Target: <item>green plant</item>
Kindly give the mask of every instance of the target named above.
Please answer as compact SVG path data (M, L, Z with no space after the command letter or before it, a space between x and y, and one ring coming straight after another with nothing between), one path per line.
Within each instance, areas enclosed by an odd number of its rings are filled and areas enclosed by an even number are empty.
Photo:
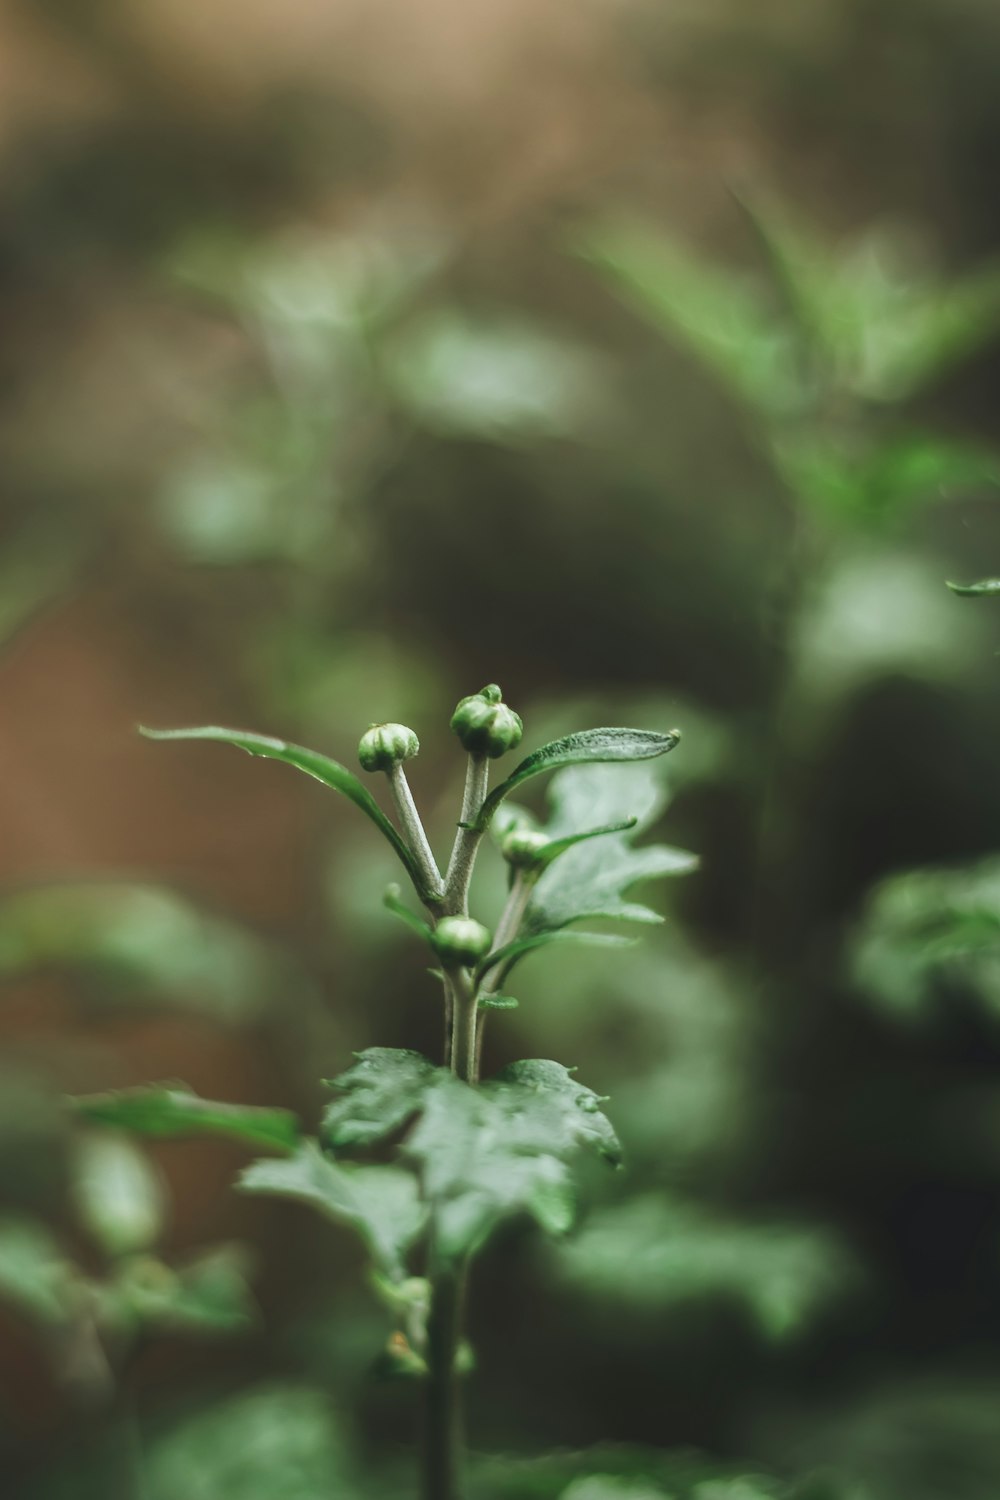
M638 880L691 870L692 856L661 846L633 847L637 818L601 817L608 798L602 763L616 763L627 778L631 763L660 757L677 746L679 733L603 727L559 738L528 755L490 792L489 763L519 745L523 725L492 684L458 703L451 726L468 755L464 795L449 863L440 870L408 785L403 765L420 750L416 735L402 724L372 725L362 738L358 756L365 771L385 775L398 822L392 822L360 779L338 761L280 740L217 727L143 732L155 739L214 739L294 766L348 797L378 828L401 861L426 915L407 906L395 885L385 895L386 905L428 945L443 998L445 1040L442 1066L413 1051L372 1047L330 1083L334 1096L323 1117L318 1140L301 1138L297 1122L285 1111L209 1103L177 1085L158 1085L77 1099L76 1112L89 1122L158 1138L220 1131L276 1152L242 1172L240 1189L301 1200L362 1235L372 1258L374 1287L397 1322L386 1356L396 1372L423 1378L427 1394L422 1466L424 1500L453 1500L463 1491L458 1382L469 1361L461 1330L469 1265L502 1221L526 1215L552 1236L565 1234L574 1220L573 1162L588 1150L618 1166L620 1148L599 1097L556 1060L530 1059L505 1067L495 1078L481 1079L484 1028L490 1011L514 1008L507 981L523 957L545 946L572 941L622 943L621 935L577 929L579 921L606 918L642 923L660 919L625 895ZM480 848L491 831L509 867L507 898L493 934L469 912L471 879ZM545 828L507 799L528 781L551 771L553 811ZM396 1144L395 1160L385 1161L385 1147ZM363 1160L376 1147L384 1160Z

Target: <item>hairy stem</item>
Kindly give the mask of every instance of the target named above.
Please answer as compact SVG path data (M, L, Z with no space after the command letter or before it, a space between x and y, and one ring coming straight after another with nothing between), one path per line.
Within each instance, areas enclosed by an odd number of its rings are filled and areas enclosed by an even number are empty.
M418 893L425 904L435 913L440 912L444 894L444 884L412 795L402 764L397 762L387 773L394 804L406 841L420 869L424 890Z
M529 902L535 881L523 870L517 870L494 935L492 950L496 951L505 946L517 936ZM484 973L480 987L484 992L489 993L502 981L502 972L495 966Z
M450 975L453 991L452 1038L450 1064L452 1072L463 1081L474 1085L479 1081L476 1054L476 1020L478 1000L478 992L468 969L457 969Z
M470 755L468 765L460 822L445 880L445 911L452 915L468 915L468 894L476 855L484 830L478 830L473 826L485 799L488 784L489 762L486 756Z

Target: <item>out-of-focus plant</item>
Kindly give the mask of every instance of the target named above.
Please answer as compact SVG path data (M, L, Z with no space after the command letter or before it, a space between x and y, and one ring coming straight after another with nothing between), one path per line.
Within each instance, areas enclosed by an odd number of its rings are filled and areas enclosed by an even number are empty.
M300 1200L359 1232L373 1260L373 1284L397 1321L386 1355L397 1372L422 1377L428 1390L421 1484L427 1500L453 1500L464 1488L458 1391L469 1357L463 1338L463 1309L469 1265L504 1220L527 1215L553 1236L563 1235L574 1221L573 1163L588 1150L617 1166L621 1151L600 1099L559 1062L535 1059L514 1063L489 1080L480 1077L484 1031L489 1013L515 1007L507 980L520 961L535 950L575 941L612 945L628 940L577 924L607 918L644 925L660 918L627 895L639 880L689 871L694 858L664 846L633 846L640 818L618 814L612 764L626 788L631 765L661 756L676 747L679 734L620 728L593 729L556 739L530 754L489 791L490 763L519 745L522 722L493 683L460 701L450 723L468 757L465 789L450 860L442 873L431 848L403 767L420 749L415 733L400 723L373 724L360 741L361 768L385 776L397 819L393 823L357 775L325 755L261 735L213 728L147 732L155 739L220 741L294 766L352 801L382 833L402 865L427 916L419 916L391 886L385 904L427 944L444 999L444 1066L412 1051L375 1047L357 1054L354 1066L331 1082L335 1097L324 1115L319 1140L299 1141L295 1124L284 1112L206 1102L181 1088L163 1085L77 1099L76 1110L86 1121L157 1138L220 1130L277 1152L242 1172L241 1189ZM508 895L493 933L469 914L470 884L479 849L491 831L509 868ZM554 773L551 820L542 828L509 801L511 794L542 773ZM635 790L641 811L649 798L642 776ZM377 1160L394 1143L399 1147L395 1161ZM422 1274L414 1274L413 1257L420 1252Z

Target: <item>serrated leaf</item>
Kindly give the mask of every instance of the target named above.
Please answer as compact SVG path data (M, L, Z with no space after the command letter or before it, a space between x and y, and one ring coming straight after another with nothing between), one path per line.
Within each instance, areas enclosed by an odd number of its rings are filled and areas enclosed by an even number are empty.
M593 1148L610 1160L617 1159L617 1142L609 1124L597 1111L600 1101L591 1091L574 1082L567 1070L554 1063L535 1061L512 1065L502 1076L476 1089L442 1073L427 1094L421 1119L403 1148L421 1167L424 1196L432 1206L434 1251L447 1261L476 1253L501 1221L521 1213L530 1214L548 1234L561 1235L571 1227L576 1206L568 1164L582 1148Z
M595 1150L614 1166L621 1164L621 1147L613 1128L601 1108L605 1100L575 1079L572 1071L560 1063L545 1059L529 1059L510 1064L485 1086L511 1113L512 1123L508 1138L528 1148L532 1142L541 1143L556 1154L568 1156L581 1147Z
M244 1170L236 1184L241 1191L286 1197L310 1204L335 1222L349 1224L363 1237L380 1269L396 1280L404 1276L404 1255L420 1233L425 1220L425 1209L419 1200L417 1182L409 1172L388 1166L359 1167L337 1163L324 1156L315 1141L305 1140L292 1158L259 1160Z
M502 1220L521 1213L531 1214L549 1232L559 1233L571 1223L571 1184L566 1164L550 1153L515 1148L505 1138L507 1111L483 1088L476 1089L446 1074L428 1094L420 1121L405 1145L405 1153L420 1165L424 1198L431 1204L434 1252L446 1262L477 1252Z
M956 594L964 596L975 596L1000 594L1000 579L995 578L982 580L969 584L960 584L949 581L946 586Z
M675 730L665 734L629 728L605 727L575 733L545 745L521 761L511 775L486 798L475 825L481 829L487 829L501 802L518 786L535 776L567 766L590 762L630 762L656 758L674 749L680 740L680 732Z
M644 923L659 923L663 918L647 907L626 899L626 894L637 882L656 877L688 873L698 865L695 855L659 844L636 849L631 841L657 818L667 798L660 782L647 767L616 768L595 766L564 770L553 780L549 795L553 811L546 832L558 840L594 813L612 822L629 811L634 822L630 829L609 833L599 840L579 842L540 876L527 909L522 931L525 937L557 930L585 918L609 918Z
M299 1121L292 1112L279 1108L248 1106L204 1100L181 1084L172 1082L138 1087L73 1098L69 1102L74 1113L91 1123L109 1126L154 1138L168 1139L207 1134L227 1136L256 1145L287 1151L293 1150L300 1139Z
M225 743L242 749L251 755L274 759L293 766L347 797L371 820L389 842L406 869L418 891L424 889L419 869L402 837L359 778L339 762L317 752L277 739L253 733L214 726L160 730L139 726L139 732L148 738L159 741L184 740L204 740Z
M355 1065L328 1084L339 1092L324 1112L322 1127L322 1139L335 1150L368 1145L383 1139L404 1124L421 1106L425 1094L438 1070L428 1059L415 1051L374 1047L359 1053Z

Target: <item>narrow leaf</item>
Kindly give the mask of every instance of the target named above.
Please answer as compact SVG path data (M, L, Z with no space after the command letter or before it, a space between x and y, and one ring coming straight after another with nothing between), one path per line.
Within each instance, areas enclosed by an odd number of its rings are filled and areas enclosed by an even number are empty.
M388 1166L356 1167L334 1162L323 1155L315 1141L304 1141L292 1158L259 1161L246 1168L236 1183L241 1191L288 1197L310 1204L331 1220L352 1225L366 1242L379 1268L395 1280L404 1276L404 1255L424 1227L425 1211L419 1200L416 1179L408 1172Z
M438 1070L428 1059L415 1051L374 1047L360 1053L354 1066L328 1083L339 1095L328 1106L323 1118L322 1135L325 1142L336 1150L369 1145L385 1138L405 1123L421 1106L427 1089Z
M482 975L495 968L501 971L500 978L508 974L518 960L528 952L555 942L572 942L589 944L597 946L629 946L632 940L617 934L572 931L552 929L528 934L514 939L488 955L477 968L477 975Z
M386 890L383 897L384 906L430 944L433 935L431 927L416 914L410 910L401 899L401 893L398 885L390 885Z
M551 840L549 844L540 849L536 857L536 865L543 869L548 867L555 859L580 842L610 834L630 831L637 825L638 819L632 816L623 820L603 826Z
M179 1083L163 1083L73 1098L69 1101L72 1111L89 1122L134 1132L140 1135L164 1139L210 1134L227 1136L259 1146L265 1146L284 1151L294 1150L299 1140L299 1122L292 1112L278 1108L248 1106L204 1100Z
M340 763L317 752L277 739L253 733L214 726L165 730L156 730L139 726L139 732L148 738L159 741L180 740L206 740L230 744L242 749L251 755L274 759L291 765L339 792L355 804L379 829L396 852L419 892L423 890L419 869L402 837L359 778Z
M958 595L967 596L993 595L1000 594L1000 579L992 578L965 585L948 581L946 586Z
M534 776L566 766L589 762L635 761L655 758L675 748L680 739L680 731L672 730L666 734L627 728L606 727L579 732L549 743L531 754L518 765L510 776L487 797L476 821L476 828L487 829L500 804L515 788Z

